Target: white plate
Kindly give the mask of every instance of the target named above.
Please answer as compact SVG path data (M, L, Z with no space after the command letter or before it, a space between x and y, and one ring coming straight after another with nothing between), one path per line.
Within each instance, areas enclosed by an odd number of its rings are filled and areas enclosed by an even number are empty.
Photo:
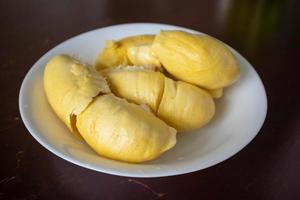
M124 24L107 27L91 31L72 38L60 44L45 54L35 63L27 74L22 84L19 99L19 107L22 118L28 130L37 141L54 154L77 165L98 171L111 174L135 177L154 177L167 176L187 173L203 169L214 165L234 155L249 143L256 135L259 131L264 121L267 110L267 100L265 91L262 83L259 77L251 65L241 55L231 48L237 59L240 64L241 70L241 79L225 91L225 96L216 102L217 107L214 119L205 127L194 131L190 134L179 134L177 138L178 142L176 146L156 160L140 164L132 164L120 162L104 158L98 155L83 142L74 137L52 111L46 100L43 88L43 72L45 65L49 59L58 54L68 54L78 57L83 61L92 64L100 50L103 48L106 40L123 38L123 37L141 34L153 34L157 33L162 29L178 29L196 33L200 33L189 29L170 25L145 23L138 23L134 24Z

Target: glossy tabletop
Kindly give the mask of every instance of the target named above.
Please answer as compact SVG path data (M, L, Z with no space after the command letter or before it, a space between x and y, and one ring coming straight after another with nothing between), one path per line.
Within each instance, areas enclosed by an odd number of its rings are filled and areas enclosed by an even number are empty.
M188 0L181 1L169 0L128 1L116 0L105 0L75 1L68 0L54 1L14 0L10 1L2 0L0 4L0 160L0 199L70 199L74 200L115 199L300 199L300 83L300 4L295 0ZM151 22L178 25L197 30L212 35L233 47L249 60L260 76L265 86L268 98L268 112L266 120L258 135L247 147L231 158L213 167L188 174L159 178L133 178L110 175L82 168L66 161L49 152L32 137L23 124L18 109L18 95L22 80L34 62L51 48L71 37L87 31L115 24L134 22Z

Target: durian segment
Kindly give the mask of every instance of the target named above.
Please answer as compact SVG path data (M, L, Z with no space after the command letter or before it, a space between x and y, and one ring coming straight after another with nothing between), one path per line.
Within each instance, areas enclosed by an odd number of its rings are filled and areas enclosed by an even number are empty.
M166 77L164 87L164 91L157 113L157 115L171 126L175 128L179 131L187 131L202 127L206 124L211 120L215 113L215 106L214 102L212 98L206 91L191 84L185 82L179 81L174 81Z
M47 97L50 104L59 117L69 128L74 133L78 132L89 145L98 153L106 157L118 160L130 162L140 162L154 159L164 152L173 147L176 143L176 130L165 123L150 112L145 110L145 106L140 106L126 101L117 97L112 94L102 94L111 92L107 83L102 75L89 66L80 63L76 60L66 55L60 55L51 59L47 65L44 72L44 86Z
M145 70L141 67L126 67L121 69L113 70L109 71L106 75L107 79L112 91L118 96L125 98L138 104L146 104L155 112L157 111L161 96L162 96L164 85L164 75L160 73L149 70Z
M219 98L221 98L222 97L224 92L224 88L218 88L220 89L207 90L212 97L216 99Z
M104 78L95 70L91 67L80 63L76 60L66 55L59 55L52 58L48 63L45 68L44 75L44 87L45 91L48 101L55 112L58 116L68 127L71 131L75 132L73 122L74 124L74 118L71 116L80 114L92 101L94 97L101 93L106 93L110 92L109 86Z
M144 45L150 44L152 43L154 39L154 35L139 35L137 36L127 37L117 41L108 41L106 42L106 46L98 56L96 60L96 68L97 70L101 70L106 68L115 67L121 65L128 65L132 64L129 59L127 55L127 49L133 46Z
M176 143L176 130L170 127L164 122L152 114L143 110L140 106L130 103L111 94L107 94L95 98L85 111L78 115L76 124L79 131L87 143L99 154L116 160L131 162L141 162L154 159L167 150L173 147Z
M151 107L152 111L171 126L180 131L186 131L201 127L210 121L213 116L215 111L215 107L213 99L206 91L191 84L180 81L175 81L166 77L161 73L137 67L126 67L118 70L112 70L106 73L107 80L110 85L113 92L117 95L139 104L145 104Z
M160 31L160 33L156 35L155 39L152 45L152 50L165 69L171 74L180 80L195 84L206 89L216 89L225 87L236 81L239 77L240 72L238 64L234 56L228 48L220 41L207 35L198 35L180 31Z
M130 61L133 65L138 66L144 66L145 68L149 68L149 69L162 71L162 67L161 64L157 58L153 53L151 48L151 44L147 44L149 45L138 45L130 47L127 50L127 54Z

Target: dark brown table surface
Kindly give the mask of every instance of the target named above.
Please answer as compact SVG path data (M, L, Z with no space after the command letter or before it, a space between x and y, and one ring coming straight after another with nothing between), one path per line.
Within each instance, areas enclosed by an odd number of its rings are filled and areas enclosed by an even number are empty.
M81 1L62 0L58 1L0 0L0 7L0 154L0 199L70 199L74 200L89 199L212 199L300 199L300 86L300 33L299 24L300 3L295 0L273 1L238 0L174 1L170 0L128 1L123 0ZM242 53L253 65L263 80L268 96L268 115L260 132L250 144L233 157L217 165L198 172L170 177L144 179L114 176L82 168L53 155L38 143L25 128L20 117L18 107L18 94L22 80L34 62L50 49L65 40L80 33L110 25L130 22L152 22L165 23L183 26L207 33L222 40Z

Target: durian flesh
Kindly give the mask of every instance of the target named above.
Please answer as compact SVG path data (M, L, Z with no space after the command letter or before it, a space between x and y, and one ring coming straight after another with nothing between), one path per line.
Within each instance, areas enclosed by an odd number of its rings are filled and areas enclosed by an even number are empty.
M165 151L173 147L176 142L176 130L166 125L163 121L156 117L151 113L145 111L135 104L126 102L124 99L117 98L113 94L110 94L97 97L91 105L77 117L77 127L82 136L93 149L101 155L118 160L133 162L141 162L154 159L155 158Z
M160 33L156 35L152 45L152 51L168 72L179 79L199 86L211 90L225 87L231 84L239 78L239 67L234 56L228 48L220 41L212 37L205 35L198 35L180 31L160 31Z
M151 46L151 44L146 44L148 45L138 45L132 46L127 49L127 55L132 64L136 66L142 66L149 69L162 71L163 70L161 64L157 58L152 51Z
M221 98L223 96L224 90L223 88L220 88L212 90L207 90L212 97L216 99L219 98Z
M152 44L152 43L154 39L154 35L139 35L137 36L128 37L117 41L107 41L106 46L103 50L98 56L96 60L96 67L99 71L100 70L107 68L116 67L120 65L129 65L133 64L128 57L127 52L127 50L131 47Z
M73 128L71 117L80 113L92 102L93 98L101 92L105 93L110 92L110 90L104 78L95 70L91 67L80 63L76 60L66 55L59 55L52 58L48 63L45 68L44 75L44 87L47 98L49 103L55 112L62 121L67 125L70 130L74 132L74 126Z
M169 125L174 127L181 131L187 131L199 128L206 124L211 120L215 113L215 106L214 102L212 98L206 91L188 83L180 81L174 81L168 78L165 78L164 91L157 113L158 116L169 124Z
M106 157L118 160L130 162L142 162L156 158L165 151L173 147L176 143L176 130L168 125L151 113L146 111L134 103L130 103L111 94L102 94L111 92L104 78L89 66L81 64L77 61L68 56L56 56L49 61L44 72L44 87L47 98L51 106L60 119L74 132L78 130L79 133L90 146L98 153ZM76 125L72 124L71 117L76 117Z
M165 77L162 73L136 67L131 68L127 68L108 71L105 75L114 93L119 96L140 104L144 103L148 105L156 115L165 121L171 126L180 131L186 131L201 127L209 122L212 118L215 112L215 107L213 99L206 91L191 84L180 81L175 81L169 78Z
M113 92L118 96L125 98L136 103L141 104L146 103L155 113L158 109L159 103L161 98L163 94L164 86L164 76L162 73L156 72L139 67L132 66L117 69L109 70L104 74L107 79Z

